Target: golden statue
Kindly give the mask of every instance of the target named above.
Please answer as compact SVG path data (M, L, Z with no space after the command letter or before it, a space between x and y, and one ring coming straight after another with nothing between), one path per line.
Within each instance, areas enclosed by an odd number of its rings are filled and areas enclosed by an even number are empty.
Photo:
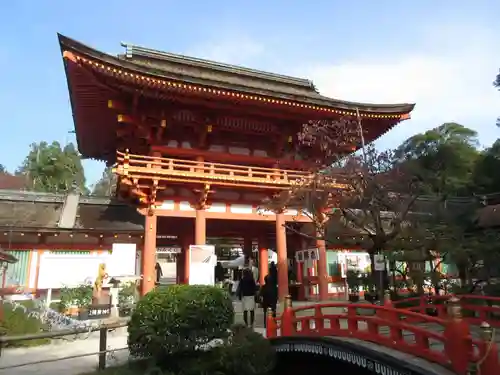
M95 302L100 303L101 294L102 288L104 281L105 278L107 278L106 268L106 264L102 262L99 266L98 271L98 275L94 283L94 297L97 301Z

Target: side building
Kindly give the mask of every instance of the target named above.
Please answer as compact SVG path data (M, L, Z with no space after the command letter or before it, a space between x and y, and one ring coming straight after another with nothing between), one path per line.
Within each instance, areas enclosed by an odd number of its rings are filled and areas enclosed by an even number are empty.
M19 191L0 190L0 246L2 250L18 259L17 263L8 266L2 277L2 287L5 294L44 294L48 290L88 282L93 282L96 278L99 264L106 261L113 255L113 272L120 272L121 268L130 267L131 262L139 264L144 232L144 217L131 207L110 199L91 197L84 197L74 194L65 195ZM119 261L116 253L127 247L138 250L133 252L128 251L125 258L132 258Z

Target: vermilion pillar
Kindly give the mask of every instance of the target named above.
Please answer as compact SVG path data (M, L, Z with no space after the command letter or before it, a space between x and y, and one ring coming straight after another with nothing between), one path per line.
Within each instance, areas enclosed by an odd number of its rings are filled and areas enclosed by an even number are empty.
M157 218L156 214L148 215L145 216L145 225L144 244L142 257L141 272L142 275L141 294L143 296L154 288L156 277L155 277L156 251Z
M326 248L326 244L325 240L317 240L316 245L318 249L317 272L318 277L319 297L320 301L324 301L328 299L328 276L327 269Z
M190 236L186 236L182 237L182 245L183 267L183 283L185 284L189 284L190 258L189 246L192 245L192 235Z
M264 279L266 275L267 275L269 271L268 260L268 251L266 238L262 237L258 240L259 262L259 282L262 286L264 283Z
M206 243L206 220L205 211L203 210L198 209L196 210L195 227L195 245L205 245Z
M276 248L278 261L277 265L278 271L278 296L280 301L284 300L285 297L289 294L288 275L288 261L287 256L286 237L285 218L283 213L276 213Z

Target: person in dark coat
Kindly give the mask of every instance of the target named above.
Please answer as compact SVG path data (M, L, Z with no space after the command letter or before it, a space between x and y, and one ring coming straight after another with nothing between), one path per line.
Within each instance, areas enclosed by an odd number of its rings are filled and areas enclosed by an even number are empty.
M157 262L155 266L156 274L156 283L159 284L160 280L161 277L163 276L162 269L159 263Z
M242 303L244 323L248 328L248 326L253 327L255 318L255 297L257 289L257 285L254 279L252 271L249 269L244 269L242 278L240 282L239 282L237 294ZM248 323L248 316L250 312L250 326Z
M214 272L214 276L216 285L220 285L221 286L224 281L225 275L225 271L223 267L221 262L217 262L217 264L215 267Z
M271 279L270 275L266 275L264 279L264 284L261 288L260 292L260 296L262 301L262 305L264 312L264 325L266 325L267 317L267 310L269 309L272 311L273 317L276 317L276 312L278 297L278 289L276 284Z
M276 286L278 283L278 273L276 265L274 262L271 262L269 268L269 275L271 279L270 282L273 282Z

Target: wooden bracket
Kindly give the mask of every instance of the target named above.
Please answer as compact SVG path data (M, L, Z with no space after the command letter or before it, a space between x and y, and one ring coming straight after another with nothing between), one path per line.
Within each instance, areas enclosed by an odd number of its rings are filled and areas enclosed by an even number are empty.
M196 206L199 209L205 209L207 205L207 202L209 194L213 194L215 191L210 189L210 184L205 184L202 189L196 189L192 190L200 195L199 196Z

